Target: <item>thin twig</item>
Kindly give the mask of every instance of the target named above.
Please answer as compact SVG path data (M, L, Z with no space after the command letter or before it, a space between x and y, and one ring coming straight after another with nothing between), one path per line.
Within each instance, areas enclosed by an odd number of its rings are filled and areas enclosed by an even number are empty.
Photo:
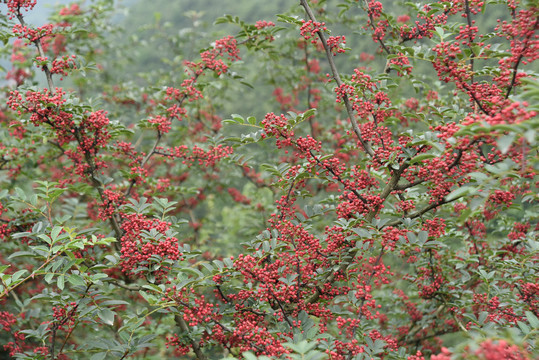
M143 168L153 155L157 153L156 149L161 140L162 136L161 132L158 129L156 140L151 150L142 161L140 164L140 167ZM124 196L128 196L137 180L133 179L130 182L128 189L124 192Z
M385 52L389 55L393 53L389 50L389 49L385 44L380 36L381 35L376 35L376 39L380 44ZM367 2L364 0L364 3L367 9L368 17L369 15L370 24L373 30L376 31L376 27L374 25L374 19L371 12L369 10ZM384 72L388 71L386 69L390 69L388 67L389 60L386 64L386 68Z
M435 203L429 205L424 208L423 209L413 213L411 215L406 217L406 218L411 219L413 219L421 216L429 211L445 204L447 204L457 200L463 197L464 196L462 196L449 200L445 199L445 198ZM400 225L398 224L402 223L402 219L398 219L389 222L384 225L384 227L393 226Z
M505 97L507 100L516 82L517 71L522 59L523 59L524 55L524 50L528 47L530 38L535 35L535 31L530 31L527 36L525 40L525 46L522 47L522 50L513 68L513 73L512 77L511 82L507 90ZM538 27L539 17L537 17L533 27L534 30Z
M51 72L47 65L43 65L42 68L46 76L48 86L50 93L54 93L53 88L54 90L54 85ZM43 49L41 42L41 38L35 39L37 40L32 41L36 47L38 51L40 57L45 58L46 56ZM16 12L16 16L20 23L23 27L27 27L26 26L22 13L20 11L20 6L19 6Z
M123 284L117 281L111 281L111 283L121 288L131 291L140 291L145 289L140 286L131 286Z
M472 47L473 43L472 36L469 36L469 42L468 47L471 53L470 60L471 74L470 83L472 83L473 85L474 79L474 74L473 76L475 54ZM468 27L468 31L471 31L472 26L471 13L469 5L469 0L465 0L465 11Z

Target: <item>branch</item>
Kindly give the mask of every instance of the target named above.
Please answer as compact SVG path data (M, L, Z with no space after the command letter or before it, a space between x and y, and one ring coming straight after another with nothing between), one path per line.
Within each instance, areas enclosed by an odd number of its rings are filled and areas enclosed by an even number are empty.
M47 81L49 90L53 94L54 84L52 79L52 75L47 65L43 65L42 68L46 76ZM39 38L33 41L33 42L37 49L40 57L44 58L46 57L41 43L41 39ZM16 16L20 23L23 27L27 27L26 26L22 13L21 14L20 9L21 8L17 9Z
M111 281L111 283L117 286L130 291L138 291L143 290L143 288L139 286L132 286L126 285L116 281Z
M80 322L81 321L77 321L70 329L67 335L64 340L62 345L58 353L58 357L61 353L62 355L63 350L74 330ZM71 310L71 316L73 316L76 312L80 303L87 295L90 289L93 285L93 283L89 283L91 284L87 285L86 289L83 295L76 306Z
M203 354L199 345L195 340L190 340L194 352L198 360L205 360L207 359L205 355ZM186 322L185 321L180 315L176 315L175 317L175 321L182 331L186 333L189 333L189 329Z
M474 79L473 75L474 63L475 55L472 48L471 44L468 44L468 47L471 53L470 60L470 64L471 70L470 68L471 74L470 83L474 83L473 79ZM465 10L468 27L470 30L472 26L471 13L469 5L469 0L465 0ZM472 44L474 42L473 41L471 37L469 38Z
M418 324L416 323L413 327L409 329L406 333L400 336L397 341L400 343L406 339L408 337L413 337L420 331L424 328L424 324ZM445 303L444 305L440 305L434 313L430 314L432 318L437 319L440 314L445 308ZM431 335L424 338L423 339L432 337L444 334L445 332L440 333L435 331L435 335ZM408 343L412 343L418 341L418 339L414 339L412 340L406 342Z
M324 279L324 283L332 283L338 273L345 271L352 262L358 252L363 249L353 248L348 251L345 257L347 260L342 261L339 267ZM402 174L407 167L407 165L403 165L398 169L394 171L390 180L380 194L380 199L385 200L394 189L396 186ZM322 293L319 287L316 287L316 292L304 302L307 304L311 304L317 301ZM379 207L370 210L368 214L365 217L366 221L371 222L377 214ZM383 249L376 262L379 262L384 252ZM369 282L373 278L369 277Z
M535 34L535 31L530 31L527 36L525 40L525 45L522 50L513 68L513 75L505 97L507 100L515 84L516 80L518 66L520 65L521 61L524 56L524 49L528 46L530 38ZM537 17L533 27L535 30L538 26L539 21L539 17Z
M384 50L388 55L392 53L382 40L378 34L376 37L376 38ZM371 27L375 31L376 29L374 25L374 19L371 12L368 11L368 5L365 0L364 0L364 4L366 5ZM388 68L389 60L386 64L386 69L383 71L385 72L389 72L386 70L390 68Z
M362 136L361 131L355 118L352 106L347 94L343 94L343 100L345 104L346 109L352 125L353 130L366 153L370 155L371 157L375 157L375 154L371 147L369 143L363 140ZM334 61L333 56L329 47L325 36L323 32L320 29L317 33L322 43L325 50L327 59L331 69L333 75L333 79L335 80L338 87L340 87L344 84L340 77L339 73L337 69ZM314 14L308 4L307 0L300 0L300 3L304 8L307 14L311 21L317 22Z
M333 175L337 180L339 182L346 188L347 186L342 178L336 173L335 173L333 169L324 165L314 154L310 149L309 152L312 157L316 161L319 166L325 169ZM368 202L356 189L350 189L359 200L365 204L369 203Z
M407 184L399 184L393 189L396 191L402 191L413 187L421 184L427 180L425 179L419 179L417 180L416 180Z
M475 93L471 90L469 85L467 83L463 82L462 85L464 89L465 89L475 102L478 106L481 111L486 115L490 116L491 115L483 106L477 97Z
M450 203L463 197L464 196L460 196L456 198L451 200L446 200L445 198L435 203L431 204L405 218L412 219L413 219L421 216L427 212L440 206ZM396 219L398 220L391 221L385 224L384 227L393 226L399 225L402 221L404 219Z
M271 295L277 303L282 313L285 320L292 329L293 327L293 325L290 320L289 320L284 308L283 307L280 301L274 294L269 287L268 290L269 290ZM298 300L299 302L299 299Z
M84 156L85 160L89 167L88 174L91 180L93 186L98 192L102 200L105 200L103 186L101 182L95 177L96 167L94 160L91 155L88 151L84 151ZM123 234L116 216L117 216L116 211L110 218L110 223L112 227L117 239L120 240ZM78 127L74 129L74 134L77 141L81 147L83 143L84 143Z
M160 131L158 129L157 133L157 137L155 142L151 150L142 161L140 164L140 167L143 168L153 155L158 153L156 149L162 137L162 135ZM137 180L133 179L130 182L128 189L124 192L124 196L128 196Z
M24 279L13 286L11 288L5 284L3 280L0 279L5 287L4 293L0 293L0 299L1 299L9 294L9 292L13 291L13 290L21 285L31 278L33 279L37 273L55 259L63 253L59 252L50 258L47 259L38 269L34 271Z

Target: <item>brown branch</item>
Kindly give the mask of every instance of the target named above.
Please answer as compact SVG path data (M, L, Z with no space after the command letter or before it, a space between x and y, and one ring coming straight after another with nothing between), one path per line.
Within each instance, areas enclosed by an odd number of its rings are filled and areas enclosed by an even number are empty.
M325 169L333 175L337 180L339 182L346 188L347 186L342 178L331 168L324 165L314 154L310 149L309 152L312 157L316 161L319 166ZM356 189L349 189L359 200L365 204L369 203L368 202Z
M470 95L474 101L478 106L481 111L486 115L490 116L491 115L483 106L477 97L475 93L471 90L469 85L467 83L463 82L462 84L463 88L467 91L468 95Z
M374 19L371 12L369 10L367 2L364 0L364 4L366 5L367 10L366 10L369 17L371 27L375 32L376 28L374 25ZM378 42L379 42L383 49L388 55L392 54L392 52L387 47L380 36L378 35L377 34L376 38ZM389 66L388 68L389 60L386 64L386 68L383 72L388 72Z
M138 291L143 290L145 289L140 286L132 286L126 285L116 281L111 281L111 283L121 288L131 291Z
M406 218L411 219L413 219L421 216L431 210L443 205L450 203L463 197L464 196L460 196L456 198L451 200L446 200L445 198L435 203L431 204L420 210L406 217ZM389 222L384 225L384 227L393 226L399 225L402 221L402 219L398 219Z
M77 321L70 329L58 353L58 356L62 353L64 348L73 332L75 328L80 322L81 321ZM83 295L79 301L79 303L85 298L93 284L94 283L89 283L91 284L88 284ZM78 308L78 303L71 311L71 316L73 316L76 312ZM54 355L53 358L54 360Z
M470 64L471 70L470 68L471 74L470 83L474 83L474 78L473 74L474 64L475 55L472 48L471 43L473 43L472 37L470 35L469 40L470 38L470 43L468 47L471 53L470 60ZM469 5L469 0L465 0L465 11L468 27L469 32L472 26L471 13Z
M220 285L216 285L216 289L217 289L220 295L225 301L226 303L231 302L230 300L223 292Z
M205 355L203 354L199 345L195 340L191 340L191 345L196 356L198 360L205 360L207 359ZM184 333L189 333L189 329L187 324L183 318L179 315L176 315L174 318L176 323Z
M27 281L31 278L33 279L38 272L63 253L59 252L50 258L47 259L38 269L34 271L29 275L21 281L11 287L7 286L0 278L5 288L4 292L0 294L0 299L1 299L5 296L6 296L12 291Z
M357 248L353 248L348 251L345 257L351 260L342 261L338 269L329 274L323 281L325 283L332 283L337 275L337 274L345 271L352 262L352 261L361 249ZM390 180L380 194L380 199L385 200L394 189L398 182L402 174L407 167L407 165L403 165L402 167L394 171ZM319 287L316 287L316 292L304 302L307 304L311 304L317 301L322 293ZM371 222L377 214L379 207L370 210L368 214L365 217L366 221ZM381 257L383 254L383 249L382 251L377 261L380 261Z
M420 179L416 180L407 184L399 184L393 189L396 191L402 191L413 187L421 184L425 182L427 180L425 179Z
M276 302L282 313L285 320L292 329L293 326L290 320L289 320L284 308L280 301L274 294L269 287L268 290L269 290L271 295ZM299 302L299 299L298 300Z
M43 65L42 68L46 76L47 81L49 90L52 93L54 93L53 88L54 90L54 84L52 79L52 75L47 65ZM44 58L46 57L41 43L41 38L39 38L33 41L32 41L36 47L38 51L40 57ZM25 22L22 14L20 11L20 7L19 7L16 12L16 16L20 23L23 27L27 27Z
M141 162L139 167L143 168L153 155L158 153L156 149L161 140L162 136L161 132L158 130L156 140L151 150ZM130 193L136 181L135 179L131 179L128 189L124 192L124 196L128 196Z
M89 173L93 186L97 189L102 200L104 200L102 184L95 176L95 172L96 168L94 160L88 152L84 150L84 156L89 168ZM45 73L47 81L50 94L54 93L54 85L51 72L47 65L43 65L42 68ZM115 213L110 219L110 222L117 239L121 239L122 233ZM45 58L45 54L39 37L38 39L32 41L36 47L40 56ZM82 137L78 128L74 128L74 134L79 145L83 144ZM22 26L26 26L23 16L20 11L20 7L16 11L16 16ZM52 124L47 117L47 119L49 124L52 126Z
M402 335L398 338L397 342L400 343L406 339L406 338L411 336L412 337L416 335L417 333L423 329L424 325L420 324L416 324L416 325L409 329L406 333ZM444 305L440 305L434 313L428 315L430 315L435 319L439 318L438 317L445 307L445 303ZM432 337L438 336L443 334L447 332L443 332L441 333L437 332L427 337L420 339L414 339L407 342L407 343L411 343Z
M343 101L344 101L348 116L351 122L353 130L366 153L370 156L374 158L375 154L371 147L369 143L363 140L360 128L359 127L357 121L354 116L354 112L350 101L348 95L343 94ZM340 87L344 84L340 77L340 76L333 59L333 55L328 45L327 44L327 40L324 34L321 30L318 30L317 33L322 43L325 50L327 59L331 69L333 77L338 87ZM316 22L316 18L309 5L308 4L307 0L300 0L300 4L305 10L307 14L311 21Z
M505 97L507 100L516 82L517 70L524 56L524 49L529 45L529 41L531 37L535 34L535 31L532 32L530 31L528 36L526 37L525 42L526 45L522 50L513 68L513 73L510 85L509 86ZM539 21L539 17L537 17L533 27L534 30L537 29Z
M91 181L93 186L98 192L102 200L105 200L104 193L103 184L95 177L96 167L94 160L91 155L88 151L84 150L84 156L85 160L89 167L88 172ZM120 227L119 222L117 218L117 214L115 213L110 217L109 221L116 236L118 240L122 237L123 233ZM83 142L82 136L79 128L74 128L74 134L76 139L78 143L82 146Z

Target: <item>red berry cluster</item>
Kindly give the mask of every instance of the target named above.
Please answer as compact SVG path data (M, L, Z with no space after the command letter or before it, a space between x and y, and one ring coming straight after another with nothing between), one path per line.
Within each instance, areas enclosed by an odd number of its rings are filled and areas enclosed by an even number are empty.
M47 24L38 28L34 29L24 26L20 24L14 24L12 32L17 35L21 39L26 39L30 41L30 42L34 42L38 41L44 37L51 35L54 28L54 24Z
M504 340L499 340L495 342L489 339L480 344L479 348L473 353L476 357L482 360L525 360L530 359L524 350L515 345L511 345Z
M390 64L394 66L397 70L397 72L398 76L402 76L408 74L410 74L413 68L410 64L408 57L401 53L398 53L396 57L390 59Z
M327 39L327 44L331 51L333 55L337 55L337 53L343 53L346 51L345 47L346 43L346 39L344 35L340 36L329 36Z
M248 205L251 203L251 199L250 199L244 195L238 190L235 188L228 188L228 193L230 194L234 201L243 204Z
M171 118L166 118L168 117L158 115L148 120L149 124L154 124L159 132L162 134L168 133L170 131L171 127ZM181 112L176 109L178 108L174 108L170 111L175 115L173 116L179 118Z
M104 189L102 197L103 202L99 207L99 211L98 218L105 221L109 219L116 211L119 207L125 203L124 195L122 193L114 191L110 189Z
M256 29L260 30L264 28L271 27L275 27L275 23L274 23L270 21L257 21L255 25Z
M120 214L124 220L121 226L124 234L120 240L121 244L121 267L123 272L127 274L134 274L138 273L142 270L147 270L151 268L153 263L159 263L163 260L178 260L182 255L178 248L178 239L169 235L170 225L172 224L153 218L149 218L140 214ZM169 266L163 266L159 273L165 273Z
M321 22L314 22L311 20L308 21L302 20L302 24L303 24L300 29L300 33L302 37L306 40L313 39L311 40L310 40L312 44L316 44L317 42L316 34L320 31L327 31L327 27L325 27L325 23Z
M76 69L77 67L75 61L76 56L74 55L69 56L65 55L60 58L58 58L52 61L50 68L50 72L53 74L60 74L64 76L68 76L68 70Z
M10 15L9 19L11 19L18 14L20 14L20 10L23 9L26 11L32 10L36 4L38 0L8 0L4 2L6 2L8 7L8 11Z
M6 311L1 311L0 314L0 326L2 327L3 331L10 332L11 330L11 326L17 322L15 315Z
M233 153L233 148L231 147L220 144L216 146L212 145L207 151L195 144L192 149L189 149L187 145L183 145L172 148L165 149L159 148L160 153L170 159L177 158L183 159L182 163L190 167L196 163L200 166L207 167L213 167L220 161Z
M195 76L201 75L206 68L214 71L218 75L225 74L228 70L228 66L221 58L226 57L230 61L236 61L241 59L239 55L239 50L237 47L237 42L235 38L231 36L226 37L215 41L213 48L209 50L205 51L200 54L201 58L201 62L192 62L186 61L186 65L194 72Z

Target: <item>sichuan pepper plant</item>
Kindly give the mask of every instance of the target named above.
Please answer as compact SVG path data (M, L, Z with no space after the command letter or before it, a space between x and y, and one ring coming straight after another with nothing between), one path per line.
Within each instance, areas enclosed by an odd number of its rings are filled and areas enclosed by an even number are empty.
M291 2L291 11L250 24L231 14L215 20L216 27L225 23L236 31L201 45L198 57L182 50L146 74L132 74L117 49L131 49L108 42L115 30L109 24L114 2L74 3L59 9L47 24L35 28L24 19L36 0L6 0L2 6L1 36L11 64L2 87L0 162L0 349L2 358L33 359L289 358L330 359L530 359L538 357L539 319L537 181L537 141L539 85L534 68L539 46L537 2L460 0L402 4L386 1L309 1ZM162 37L171 44L185 44L182 32Z

